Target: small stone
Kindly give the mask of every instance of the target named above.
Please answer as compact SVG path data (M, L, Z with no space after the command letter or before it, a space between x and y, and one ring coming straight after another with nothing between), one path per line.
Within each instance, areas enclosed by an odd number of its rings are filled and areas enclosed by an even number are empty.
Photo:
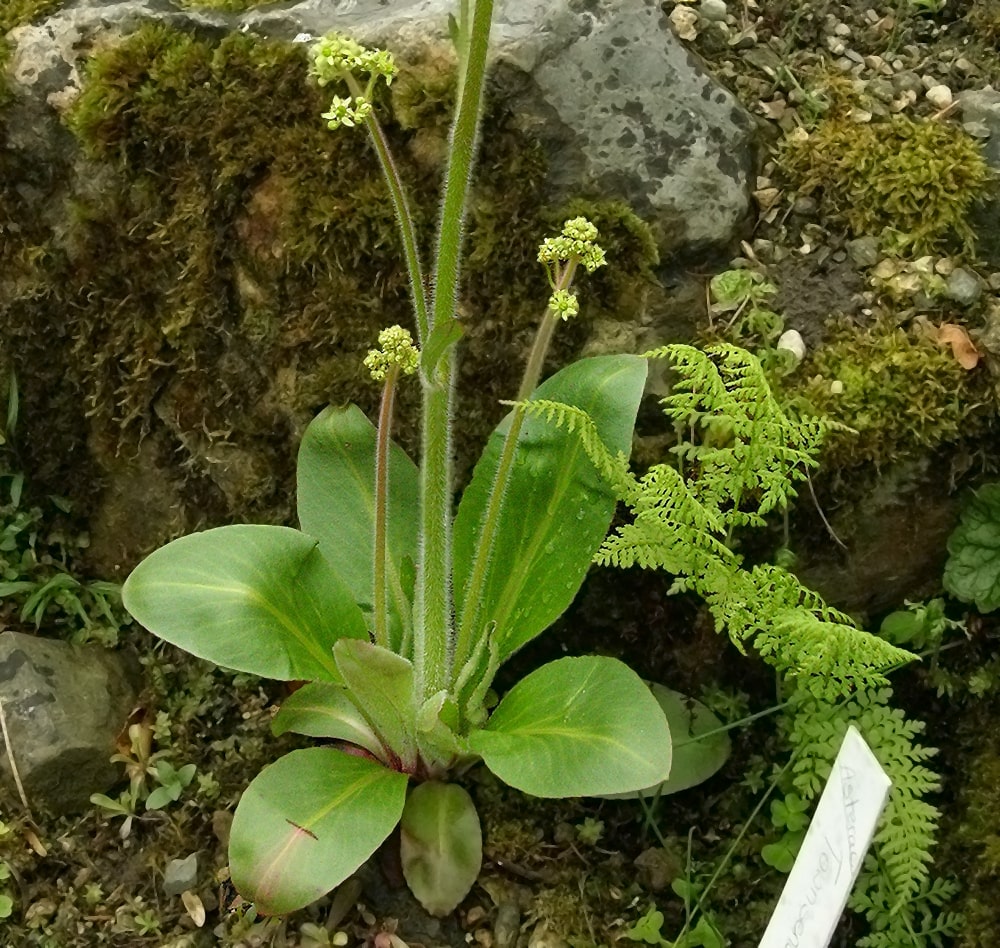
M847 253L854 265L860 268L866 268L874 266L879 261L879 247L877 238L870 236L864 236L847 242L846 247Z
M843 38L849 38L852 34L852 29L848 24L841 22L835 26L833 31L836 36Z
M697 11L704 20L712 22L725 22L728 13L728 9L725 0L701 0Z
M776 345L776 350L789 352L793 357L796 365L800 363L804 358L806 353L806 347L803 338L797 330L791 329L784 332L779 339Z
M987 281L989 287L993 292L1000 291L1000 272L994 272L989 274Z
M923 84L919 75L912 71L901 71L893 78L893 85L898 93L912 92L917 93L921 93L925 90Z
M973 304L980 298L982 291L982 284L977 275L962 267L956 267L947 278L944 293L946 297L962 306L969 306Z
M954 67L956 70L964 75L970 75L979 71L977 66L965 57L961 57L954 62Z
M812 217L818 212L818 204L815 198L807 195L800 195L794 201L792 205L792 213L799 216L806 217Z
M670 13L670 20L677 35L682 41L694 41L698 35L698 14L690 8L678 6Z
M844 42L837 38L829 37L826 42L827 49L835 56L840 56L844 54L847 48Z
M663 848L658 847L645 850L633 861L637 871L638 881L651 892L656 893L666 890L676 878L682 874L684 867L682 862L676 856Z
M937 109L944 109L950 107L953 101L953 97L951 89L947 85L941 84L933 86L926 91L925 96L928 101Z
M888 80L876 77L870 80L867 86L866 91L871 97L877 100L889 104L895 97L896 91L892 83Z
M193 853L183 859L175 859L170 861L165 868L163 880L163 892L165 897L170 898L177 896L185 891L194 889L197 883L198 869L198 862L197 853Z

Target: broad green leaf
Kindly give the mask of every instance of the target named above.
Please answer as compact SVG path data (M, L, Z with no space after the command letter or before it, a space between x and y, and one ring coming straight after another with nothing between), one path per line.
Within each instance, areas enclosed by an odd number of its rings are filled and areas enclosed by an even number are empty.
M948 592L964 602L973 603L981 613L991 612L1000 606L1000 482L985 486L975 493L963 510L960 523L948 540L949 557L944 570L944 587Z
M324 556L351 590L356 600L369 615L373 607L374 507L376 429L356 405L345 408L327 408L308 426L299 450L297 465L297 508L302 531L318 539ZM399 446L391 444L389 455L389 503L387 533L390 628L392 646L398 647L402 639L402 630L410 624L412 590L403 574L406 560L417 562L418 470Z
M284 701L279 711L272 721L272 731L277 736L289 731L317 738L327 738L345 741L365 749L380 759L385 757L385 749L371 727L349 696L346 689L341 686L324 682L312 682L302 687Z
M544 666L523 679L502 699L484 730L472 732L469 745L501 780L524 792L543 797L594 796L633 791L659 783L669 776L671 765L671 736L666 717L648 687L633 671L616 659L593 656L564 658Z
M483 591L473 638L493 627L501 661L543 631L568 607L584 579L593 556L606 535L617 500L585 454L579 436L542 420L529 418L524 421ZM532 396L564 403L588 411L605 445L613 452L629 452L636 413L646 377L647 360L625 355L590 358L571 364L543 383ZM457 609L463 629L477 603L466 602L468 582L511 414L495 430L461 499L454 530L454 583Z
M269 914L284 914L306 906L349 877L373 853L398 824L405 802L407 777L377 763L330 748L317 747L291 752L263 770L244 792L234 816L229 852L232 881L243 897L254 902L259 911Z
M351 593L323 557L314 538L287 527L235 524L180 538L150 555L130 574L123 587L123 604L135 619L153 633L195 655L231 669L282 680L340 680L331 650L337 639L367 636L364 618Z
M465 790L454 784L428 782L419 785L410 792L401 819L400 852L404 877L413 894L430 914L443 917L453 911L468 893L479 875L482 861L482 836L479 818L472 799Z
M418 709L414 686L414 672L412 664L405 658L366 640L342 640L335 645L334 654L337 665L356 705L386 746L396 755L404 769L411 770L417 764L416 722Z
M657 683L648 685L666 717L672 738L672 760L669 777L665 781L630 793L605 795L609 798L628 798L658 796L679 792L702 783L717 772L730 756L731 743L722 723L714 713L702 703Z

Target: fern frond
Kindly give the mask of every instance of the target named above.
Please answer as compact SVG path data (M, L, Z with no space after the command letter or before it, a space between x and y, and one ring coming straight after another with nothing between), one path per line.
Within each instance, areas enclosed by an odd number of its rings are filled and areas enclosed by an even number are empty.
M817 465L816 456L828 424L820 419L789 419L771 392L761 365L753 354L732 345L718 345L703 351L686 345L670 345L645 353L648 358L668 358L680 373L669 395L660 401L663 409L679 428L705 431L701 444L690 440L674 448L674 453L697 468L693 476L696 492L705 505L725 512L733 526L761 524L766 513L785 507L796 495L795 483L805 477L807 470Z
M923 722L909 721L900 710L890 707L891 688L861 689L850 700L827 704L801 686L792 700L794 711L788 736L796 758L792 770L792 786L807 801L820 793L849 724L855 724L892 781L889 798L856 891L867 893L892 914L913 903L930 885L929 872L939 813L925 798L940 787L938 776L923 765L936 751L915 742L924 729ZM866 896L855 897L863 903Z
M594 421L585 410L564 403L543 399L532 399L523 401L503 403L523 412L526 416L540 419L578 435L582 447L600 475L622 500L628 501L637 497L639 485L629 469L627 455L610 451L601 438Z

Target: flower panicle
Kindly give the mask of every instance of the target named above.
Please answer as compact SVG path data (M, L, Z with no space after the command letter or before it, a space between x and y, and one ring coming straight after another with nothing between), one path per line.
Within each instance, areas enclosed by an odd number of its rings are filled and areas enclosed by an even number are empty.
M347 97L334 96L330 109L322 115L331 131L343 126L352 127L365 121L372 113L371 97L376 83L382 77L388 86L398 71L391 53L384 50L367 48L343 34L332 32L319 39L311 48L310 73L321 87L338 82L346 83L351 94ZM357 94L361 82L365 83L363 91Z
M409 331L398 325L394 325L380 331L378 338L379 349L370 349L364 360L364 364L375 382L384 382L391 368L397 368L402 375L414 374L419 366L420 353Z
M583 217L577 217L566 221L559 236L546 238L539 247L538 260L549 268L575 261L583 265L589 274L606 264L605 253L596 242L598 234L596 226Z

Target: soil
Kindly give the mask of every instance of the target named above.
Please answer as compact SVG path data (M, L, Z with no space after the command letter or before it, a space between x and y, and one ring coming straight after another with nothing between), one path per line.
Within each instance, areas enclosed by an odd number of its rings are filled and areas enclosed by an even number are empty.
M177 766L195 763L198 777L173 805L137 815L129 825L97 808L68 819L25 814L17 801L8 801L0 853L13 875L1 888L14 898L13 914L0 924L5 945L73 948L104 945L161 948L357 945L398 948L402 945L554 948L631 942L626 933L654 904L663 914L663 945L681 929L686 911L676 880L699 893L728 850L732 854L706 905L729 946L756 945L784 878L758 856L770 830L764 819L744 825L769 778L778 737L765 719L735 731L732 758L710 782L660 802L650 814L634 803L607 801L546 801L523 798L476 771L468 784L482 812L485 837L484 874L456 914L441 921L425 914L407 893L389 845L337 893L288 918L256 919L228 885L226 847L231 811L250 778L291 743L270 738L268 720L285 693L281 687L218 671L125 627L119 634L140 643L151 686L142 703L160 751ZM848 75L862 87L911 71L921 88L906 114L925 118L939 110L926 99L927 87L981 88L1000 75L1000 60L983 30L993 2L900 0L729 0L725 23L698 17L699 4L666 2L665 14L695 16L690 47L759 120L770 143L805 121L812 101L801 93L820 75ZM516 657L497 682L501 688L541 662L570 652L619 655L643 675L704 698L728 721L773 704L773 673L729 645L694 599L668 595L663 577L596 570L573 607L551 631ZM970 690L969 678L993 667L995 624L973 616L968 639L932 661L951 675L951 693L940 698L941 679L923 671L902 673L895 683L904 707L927 722L945 785L936 801L944 815L938 875L964 877L973 887L952 903L976 921L955 944L994 945L995 918L983 907L979 887L996 881L984 850L990 812L965 779L971 765L994 751L983 735L995 730L997 674ZM822 344L832 317L870 323L875 299L863 269L850 257L844 224L821 216L820 205L793 193L765 147L756 191L778 190L761 201L759 219L733 257L760 267L779 289L771 304L812 348ZM197 854L197 878L183 894L164 894L165 877L190 855ZM867 934L864 919L848 916L832 943L847 948ZM699 287L712 275L693 266L677 283ZM980 265L984 283L998 275ZM683 940L691 948L711 941Z

